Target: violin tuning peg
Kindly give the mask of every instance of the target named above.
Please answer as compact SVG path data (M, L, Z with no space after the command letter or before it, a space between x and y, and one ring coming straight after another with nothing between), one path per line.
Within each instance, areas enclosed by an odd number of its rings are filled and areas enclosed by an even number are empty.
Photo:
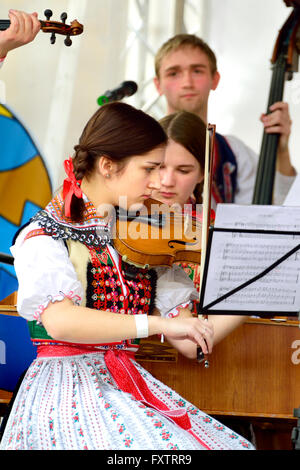
M63 12L60 17L61 20L64 24L67 18L67 13L65 12Z
M56 37L54 32L53 32L50 37L50 43L53 44L56 42Z
M70 46L72 45L72 39L71 41L70 36L67 36L64 41L65 45L69 47Z
M44 12L44 16L45 15L47 20L51 20L50 19L53 14L53 13L50 9L46 9Z

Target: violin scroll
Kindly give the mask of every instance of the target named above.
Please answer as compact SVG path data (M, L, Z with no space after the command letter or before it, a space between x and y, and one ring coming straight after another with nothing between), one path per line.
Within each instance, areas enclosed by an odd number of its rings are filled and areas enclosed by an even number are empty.
M66 46L72 46L72 41L69 36L73 36L81 34L83 31L83 25L76 20L72 21L69 26L67 23L66 25L67 13L63 12L60 17L61 21L62 22L50 21L50 19L54 13L49 9L45 9L44 13L46 17L46 21L40 21L41 25L41 30L47 33L51 33L50 41L53 45L56 40L56 34L64 35L67 37L64 41Z
M65 35L66 37L64 42L66 46L71 46L72 42L70 36L80 35L83 31L83 25L76 20L72 21L69 25L65 23L67 18L67 15L64 11L61 15L61 22L49 21L53 14L51 10L47 9L44 13L46 17L46 21L44 20L39 20L41 25L41 31L47 33L51 33L50 41L53 45L56 41L56 34ZM10 27L10 20L0 20L0 31L4 31Z

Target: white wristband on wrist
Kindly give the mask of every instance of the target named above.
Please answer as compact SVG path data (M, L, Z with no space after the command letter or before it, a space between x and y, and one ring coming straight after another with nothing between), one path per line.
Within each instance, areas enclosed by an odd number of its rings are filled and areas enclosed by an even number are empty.
M147 314L137 314L135 315L134 316L136 325L136 329L137 333L136 334L136 338L144 338L148 337L148 318Z

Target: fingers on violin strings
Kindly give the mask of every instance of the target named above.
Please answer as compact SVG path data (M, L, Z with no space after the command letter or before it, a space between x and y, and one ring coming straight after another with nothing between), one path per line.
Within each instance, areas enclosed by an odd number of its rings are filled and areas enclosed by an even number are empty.
M9 29L10 29L11 33L16 34L18 33L20 25L18 19L18 18L15 12L11 10L9 13L10 22L11 22Z
M35 36L37 33L41 28L41 24L38 18L38 14L35 12L30 15L30 16L32 23L32 32Z
M16 10L14 10L11 12L14 18L15 17L16 19L15 32L18 34L23 36L23 35L25 31L25 16L23 12Z
M22 13L23 24L24 28L24 36L23 38L24 42L30 42L35 36L39 30L40 28L40 23L36 16L34 14L30 14Z

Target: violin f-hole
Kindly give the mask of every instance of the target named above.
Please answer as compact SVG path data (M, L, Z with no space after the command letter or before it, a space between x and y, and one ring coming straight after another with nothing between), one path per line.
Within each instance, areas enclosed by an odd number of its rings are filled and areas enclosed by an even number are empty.
M181 240L169 240L168 242L168 246L169 244L170 248L174 248L174 245L177 244L188 246L195 246L197 244L197 240L194 236L193 240L196 240L193 242L189 242Z

